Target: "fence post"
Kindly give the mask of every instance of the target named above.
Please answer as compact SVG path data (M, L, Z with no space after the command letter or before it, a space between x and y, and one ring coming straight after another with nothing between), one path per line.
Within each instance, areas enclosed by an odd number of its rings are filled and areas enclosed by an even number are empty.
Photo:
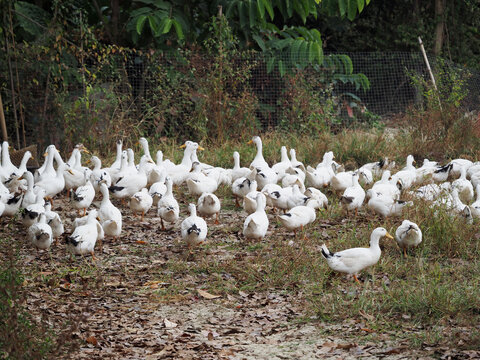
M438 101L441 113L443 111L440 99L438 94L438 90L436 84L434 76L429 63L428 58L425 51L422 40L419 36L418 39L423 56L427 67L427 69L431 78Z

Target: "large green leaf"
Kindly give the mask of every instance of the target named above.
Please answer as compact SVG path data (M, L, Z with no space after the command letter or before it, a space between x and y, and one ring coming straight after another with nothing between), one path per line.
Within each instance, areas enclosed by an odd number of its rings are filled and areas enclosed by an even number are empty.
M136 25L136 30L139 35L141 34L147 17L146 15L141 15L137 18Z
M347 15L349 20L352 21L355 19L357 12L357 0L348 0L348 10Z
M50 18L50 14L38 6L27 2L22 1L18 1L14 3L15 11L17 14L16 18L21 28L28 33L35 36L44 33L44 27L46 27L48 22ZM34 21L28 20L30 19Z
M281 76L283 77L285 75L286 71L285 65L283 61L281 60L279 60L278 63L278 68Z
M184 39L184 35L182 27L182 25L175 19L172 20L174 26L177 37L179 40L183 40Z

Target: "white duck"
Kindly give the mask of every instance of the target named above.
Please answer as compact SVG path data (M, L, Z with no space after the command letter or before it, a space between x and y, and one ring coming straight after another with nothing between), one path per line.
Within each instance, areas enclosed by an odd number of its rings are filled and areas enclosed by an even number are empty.
M232 192L235 197L236 206L240 206L238 198L242 199L245 196L250 192L257 189L257 183L255 179L257 174L257 169L255 168L250 171L250 173L245 177L239 178L233 182L232 187Z
M406 166L401 170L396 173L392 176L392 179L401 191L409 189L416 181L417 174L416 169L413 164L415 161L413 155L407 155Z
M315 206L315 202L313 200L309 200L306 205L302 205L294 207L284 214L280 215L277 215L281 223L289 230L293 230L296 238L296 232L299 228L303 231L304 226L314 222L316 218Z
M362 205L366 195L365 191L359 183L358 177L358 173L354 172L352 177L353 181L353 186L346 188L342 196L341 197L341 201L344 206L346 206L347 212L351 210L355 210L355 215L358 215L358 210Z
M395 238L399 246L403 251L404 256L407 256L406 252L408 248L417 247L422 241L422 232L418 225L408 220L404 220L401 225L397 229L395 234Z
M430 160L425 158L421 167L416 169L416 177L415 182L416 184L420 184L425 181L432 177L437 167L438 163L438 162L434 161L430 161Z
M450 164L452 165L451 174L451 175L455 177L459 177L461 174L461 169L465 167L467 171L473 164L473 162L469 160L465 159L458 158L451 161Z
M476 190L476 200L470 206L473 217L480 218L480 185L479 183L476 187L475 192Z
M101 226L97 220L97 210L93 209L89 213L85 224L76 227L71 236L66 237L67 249L73 254L83 255L87 254L91 254L94 261L95 259L94 252L94 248L98 237L100 232L103 234L103 230Z
M268 164L265 160L263 156L263 147L261 138L258 136L254 136L248 143L248 144L252 144L253 143L256 145L257 151L256 155L254 159L250 164L250 168L269 168Z
M167 189L165 184L166 174L165 172L162 172L162 176L158 179L158 181L152 184L149 189L149 193L153 200L153 206L157 206L158 202L163 196L166 192Z
M41 167L36 170L34 174L34 178L35 182L37 182L41 180L44 176L50 178L55 177L56 173L56 171L53 165L54 158L54 154L56 150L55 145L51 144L47 148L43 156L45 159Z
M369 163L363 165L359 170L366 169L371 171L373 176L378 177L380 177L385 170L390 170L394 168L395 164L395 162L390 162L388 158L384 158L386 159L382 159L377 162L373 162Z
M122 158L123 150L122 152L123 143L121 139L118 139L116 143L116 158L114 162L112 163L110 167L104 169L112 176L112 172L117 172L120 168L122 162Z
M267 215L265 211L266 201L265 195L262 193L257 194L257 208L255 212L251 214L245 219L243 227L243 234L247 240L252 239L260 239L264 238L268 229L269 221Z
M65 183L65 187L70 195L71 190L75 190L76 189L84 184L84 174L86 167L82 166L81 161L81 155L82 151L87 151L82 144L77 144L72 153L70 159L66 163L68 166L64 174ZM59 151L55 151L56 157L58 163L61 164L62 160L58 152Z
M292 185L297 184L300 188L303 193L305 190L305 184L304 186L305 178L305 173L299 168L290 167L288 168L287 168L284 176L281 182L283 187L294 186Z
M397 200L387 195L384 195L373 191L367 204L367 207L372 210L376 213L385 218L392 216L400 216L405 206L411 205L414 203L398 200Z
M253 190L247 194L243 199L243 209L248 213L246 214L251 214L256 211L256 207L257 203L256 199L259 192L260 191L254 190Z
M42 213L38 221L29 227L27 233L28 238L34 246L38 249L45 250L49 249L53 241L52 230L50 226L46 222L46 218L45 213Z
M292 167L301 169L304 173L306 170L306 169L303 163L297 160L296 156L296 152L294 148L290 149L290 159L291 165Z
M158 150L156 156L156 163L153 167L149 173L147 177L148 179L148 184L151 185L158 182L164 182L166 175L166 169L163 164L163 152L160 150Z
M102 164L100 159L96 156L92 156L90 160L92 163L94 167L91 172L90 177L91 182L94 188L96 193L98 193L100 189L100 183L103 179L108 188L110 185L111 187L112 181L110 174L107 170L108 169L102 169Z
M84 170L84 185L80 186L73 192L72 199L72 205L79 213L83 208L83 213L82 217L86 215L86 210L91 204L95 196L95 190L90 180L90 174L91 172L88 168Z
M173 164L167 167L165 160L164 163L166 167L167 174L172 180L173 184L178 185L182 184L189 173L192 167L192 155L197 149L202 150L204 149L197 144L196 142L187 141L180 147L185 149L183 158L180 164L176 165Z
M39 189L36 196L36 201L32 204L25 208L22 214L22 222L25 227L29 227L35 223L39 221L40 215L45 213L45 202L44 198L45 194L45 189Z
M467 170L466 167L461 167L460 170L460 177L452 182L452 187L457 189L458 190L458 194L463 203L469 203L473 200L474 196L474 192L472 183L466 178L467 174Z
M2 150L1 155L2 159L1 166L5 175L3 175L7 178L9 178L12 173L18 172L18 168L11 162L9 151L9 143L5 140L2 144Z
M396 186L394 182L390 177L390 170L385 170L382 175L381 179L374 184L371 189L367 190L367 197L370 198L371 193L375 192L375 193L395 199L399 199L401 194L400 189Z
M203 174L200 165L197 161L192 164L192 171L186 179L186 183L190 194L195 196L199 196L206 192L211 193L215 192L218 188L218 184L216 180Z
M141 220L143 223L145 213L149 211L153 204L153 199L149 192L147 188L143 188L142 190L134 194L130 199L130 208L135 216L137 212L141 212Z
M288 158L288 154L286 146L282 146L281 149L281 161L277 163L272 166L272 170L276 172L278 175L278 180L281 181L285 175L285 173L286 169L290 167L292 165L290 159Z
M276 184L278 179L278 174L269 167L265 166L262 167L258 166L257 168L256 166L257 174L255 178L257 182L258 186L261 190L265 185L270 184Z
M353 186L353 171L348 171L346 172L339 172L334 175L331 179L330 184L333 190L338 193L342 193L349 187Z
M197 204L198 213L202 216L207 217L207 218L211 216L216 215L215 224L219 224L219 214L221 206L221 203L219 199L215 194L211 193L203 193L199 198Z
M65 186L65 182L64 173L66 171L71 174L71 169L67 169L67 164L63 163L58 166L55 177L50 179L44 178L38 182L34 186L34 191L39 188L43 188L45 191L45 195L46 199L52 202L52 198L64 190Z
M321 191L314 187L310 187L305 190L304 194L305 196L311 198L307 201L315 205L314 207L318 209L319 208L323 208L327 209L328 208L328 204L329 202L327 196L321 192Z
M28 171L25 171L22 177L26 179L27 183L27 189L24 194L21 207L25 208L32 204L36 202L36 195L34 191L34 177L32 173Z
M240 166L240 155L236 150L233 154L234 164L233 168L232 168L230 173L231 173L232 182L233 182L239 178L244 177L245 177L249 174L251 170L249 168L243 167Z
M144 154L141 159L138 171L135 168L131 170L129 169L125 174L109 187L109 189L114 197L120 199L124 199L129 198L139 191L147 186L146 163L152 162Z
M190 216L184 219L181 224L181 235L184 241L186 242L188 247L197 246L201 244L205 241L207 234L208 229L205 220L197 215L196 206L191 203L188 208L189 208Z
M393 238L384 227L381 227L374 229L370 237L370 248L353 248L334 253L329 251L325 244L322 245L322 254L327 261L328 265L332 270L353 275L354 279L359 283L357 276L359 272L368 267L376 264L380 260L381 250L379 244L380 239L384 237L391 239Z
M3 216L14 216L19 210L22 202L23 196L24 195L21 191L20 193L10 193L6 194L4 193L3 192L2 197L4 204L4 209L2 215Z
M64 227L60 217L58 213L54 211L51 210L52 206L51 207L51 203L47 202L45 205L45 215L47 224L51 227L52 231L52 235L56 242L60 236L64 233Z
M177 200L174 198L172 190L173 183L171 178L167 177L165 182L167 189L166 193L163 196L159 201L157 205L157 215L161 217L161 222L162 230L165 230L164 222L174 223L178 220L179 216L179 206Z
M98 215L100 220L101 225L104 231L105 235L111 236L115 239L121 234L122 226L122 215L119 209L112 204L109 197L109 193L107 185L103 181L100 185L100 191L102 195L102 200L98 211Z

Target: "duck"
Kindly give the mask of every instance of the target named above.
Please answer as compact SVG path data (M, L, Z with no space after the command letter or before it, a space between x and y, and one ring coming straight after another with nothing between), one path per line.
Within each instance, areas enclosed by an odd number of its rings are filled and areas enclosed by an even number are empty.
M99 219L105 235L111 236L115 239L121 234L122 228L122 216L121 212L118 208L114 206L110 200L110 196L108 188L106 182L100 182L100 192L102 195L102 199L99 207L98 214Z
M100 234L103 234L103 229L97 220L97 210L93 209L89 211L85 224L76 227L73 232L70 236L66 237L67 249L71 254L75 254L82 255L91 254L93 260L96 260L94 253L94 248L99 237Z
M357 277L358 273L366 268L374 265L379 261L381 254L381 250L379 244L380 239L385 237L392 240L393 238L384 227L378 227L372 231L370 238L370 248L352 248L334 253L330 252L326 245L322 243L322 249L321 251L323 256L327 261L328 266L335 271L345 273L352 275L356 282L360 283Z
M90 180L93 186L96 193L98 193L100 189L100 183L103 179L108 188L112 184L112 180L110 174L107 170L108 169L102 169L102 163L100 159L96 156L91 156L90 161L93 165L94 166L90 174Z
M304 173L306 170L306 169L303 163L297 160L296 155L296 150L292 148L291 150L290 148L290 158L291 166L295 168L301 169Z
M116 142L116 156L115 160L110 166L110 167L104 169L110 174L111 178L112 176L112 172L115 172L119 170L122 162L122 158L123 150L122 151L123 145L123 141L119 138Z
M470 206L473 217L480 218L480 184L477 184L475 191L476 191L476 199Z
M36 195L36 202L26 207L22 213L22 222L25 227L29 227L39 221L40 215L45 213L45 206L44 208L45 202L44 198L45 196L45 190L40 188Z
M45 153L43 154L44 160L44 161L40 168L37 169L34 173L34 178L35 182L41 181L44 176L50 178L55 177L56 173L56 171L53 165L54 157L54 153L56 150L55 145L51 144L51 145L47 146Z
M299 168L289 167L286 171L284 176L281 182L282 183L282 187L287 187L296 184L300 187L301 191L304 192L305 190L305 173Z
M243 207L247 214L250 214L256 211L256 204L257 206L256 198L259 192L260 191L254 190L250 192L243 198Z
M13 169L14 171L9 174L10 178L12 177L17 178L21 177L27 170L27 164L29 160L34 158L31 152L30 151L26 151L23 156L20 164L18 168L13 165Z
M276 191L281 191L282 187L280 185L276 184L266 184L261 190L261 191L266 197L266 205L272 207L273 207L273 204L271 194L272 193Z
M27 235L28 238L34 246L38 249L45 250L49 249L53 241L52 229L47 223L45 213L43 213L39 216L38 222L34 223L28 228Z
M276 172L278 175L278 181L282 181L282 180L285 175L285 173L286 169L292 166L292 164L288 156L288 154L286 146L281 146L281 161L277 163L272 166L272 170Z
M333 176L335 175L335 173L332 166L334 155L332 151L324 153L322 162L321 162L314 168L308 165L306 171L306 180L309 185L318 189L320 189L329 186Z
M233 182L231 188L232 188L232 192L235 198L235 203L238 208L240 206L238 198L244 199L242 198L250 192L257 189L257 183L255 179L257 174L257 169L255 168L250 171L250 173L245 177L239 178Z
M277 215L278 218L284 227L285 227L289 230L293 230L296 238L296 232L299 228L303 231L304 226L314 222L316 218L315 205L315 201L309 200L306 205L296 206L292 208L286 213L281 215Z
M23 192L16 193L12 193L8 192L7 194L3 193L2 196L3 201L4 205L4 209L2 213L2 216L14 216L20 209L21 204L24 196Z
M86 215L86 210L91 204L95 196L95 190L90 180L90 175L91 171L88 168L84 170L84 185L78 187L72 194L72 206L80 212L83 208L83 213L82 217Z
M250 164L250 169L257 168L269 168L268 164L265 160L263 156L263 147L261 138L258 136L254 136L248 143L248 144L252 144L252 143L256 145L257 151L256 155L254 159Z
M358 210L362 205L366 195L365 191L359 183L358 174L359 173L355 172L352 177L353 181L353 185L345 189L344 193L341 197L341 203L347 208L347 213L351 210L355 210L355 215L358 215Z
M132 197L136 193L140 191L147 186L146 163L152 162L144 154L141 159L138 172L136 168L127 170L125 174L109 187L110 191L115 198L122 199L126 199Z
M277 190L278 191L272 191L269 195L272 202L272 206L275 208L281 209L285 211L297 206L301 205L305 205L309 198L303 194L300 190L299 186L295 184L295 185Z
M347 188L352 186L353 184L353 171L349 171L345 172L339 172L335 174L331 177L330 185L335 192L338 193L343 193Z
M305 190L304 194L305 196L311 198L307 201L312 203L316 202L316 204L314 207L318 209L321 208L327 209L328 208L328 204L329 202L327 196L321 192L321 191L314 187L309 187Z
M218 182L214 179L209 177L202 173L200 165L197 161L192 164L192 171L186 179L186 183L190 194L196 196L200 196L205 192L212 193L216 191L218 187Z
M277 173L267 166L258 166L257 168L256 166L257 174L255 180L257 181L258 187L258 188L262 189L265 185L269 184L273 184L277 183L278 177Z
M9 178L13 173L18 172L18 168L11 162L9 151L9 144L7 141L3 141L2 146L1 156L2 158L1 166L3 170L5 178Z
M405 257L407 256L406 249L412 248L416 248L422 241L422 232L417 224L408 220L403 220L402 224L398 227L395 233L395 239L397 243L402 250Z
M46 202L48 203L45 203L45 215L47 224L51 227L53 239L54 239L56 243L58 239L64 232L64 226L60 217L58 213L54 211L52 211L52 206L50 202Z
M190 203L188 207L190 216L184 219L181 224L181 233L182 239L186 242L188 247L196 246L201 245L205 241L207 234L208 230L207 225L204 219L198 216L197 217L196 204Z
M245 219L243 227L243 234L247 240L254 239L258 240L264 238L268 229L269 221L267 215L265 211L266 201L265 195L262 193L258 193L256 199L257 203L257 207L255 212L251 214Z
M446 182L448 179L450 175L452 168L453 168L453 164L449 163L443 166L437 165L434 171L433 170L432 178L435 182L440 183Z
M67 167L64 172L65 186L64 186L67 191L69 196L71 191L76 189L79 187L84 185L84 176L86 168L90 172L91 170L86 167L82 166L81 161L81 153L87 151L82 144L77 144L72 152L72 155L69 160L65 163ZM58 151L56 151L57 157L59 158L57 161L60 165L62 161Z
M163 172L161 177L157 180L160 180L156 182L151 185L149 189L149 195L152 197L153 201L153 206L157 206L158 202L163 196L165 193L167 189L165 184L166 174L167 173Z
M149 174L152 169L156 166L156 163L154 163L149 150L149 146L147 138L141 137L138 142L141 146L144 154L149 160L151 160L146 166L146 171L147 175Z
M449 164L453 165L452 166L450 173L453 177L457 177L458 178L461 174L461 169L465 167L467 171L473 164L473 162L467 159L458 158L451 161Z
M381 179L374 183L371 189L367 192L367 195L370 199L370 194L373 192L380 194L384 196L390 197L393 199L399 199L401 194L400 189L395 185L394 180L391 179L391 175L390 170L385 170L382 175Z
M365 186L371 184L373 181L373 176L372 171L366 168L361 168L357 170L357 171L359 175L359 182L363 185Z
M416 181L417 174L416 169L413 164L415 161L413 155L407 155L406 165L403 169L392 175L392 179L401 191L409 189Z
M251 170L249 168L243 167L240 166L240 154L236 151L234 151L233 156L234 161L234 165L230 172L232 181L233 182L238 179L238 178L245 177L249 174Z
M177 200L174 198L172 190L173 183L172 179L168 176L165 181L167 189L166 193L163 196L159 201L157 205L157 215L161 217L161 222L162 230L165 230L164 222L174 223L178 220L179 216L179 206Z
M371 172L373 176L377 178L382 176L382 175L385 170L390 170L394 168L395 164L394 160L392 163L387 157L384 159L380 159L379 161L375 162L368 163L359 168L359 170L367 169Z
M111 183L113 184L121 178L126 174L127 174L128 162L128 155L126 150L122 151L120 162L121 161L119 166L115 168L108 168L108 171L110 175L111 179Z
M219 214L221 207L221 203L219 199L215 194L211 193L203 193L199 198L197 202L197 208L200 215L208 218L214 215L216 215L215 224L219 224Z
M385 218L393 216L400 216L405 206L413 205L414 203L395 199L387 195L384 195L373 191L371 196L367 204L367 207L372 210L376 213Z
M164 182L166 175L166 169L163 164L163 152L159 149L156 154L156 162L155 164L150 171L147 176L148 185L150 186L158 182Z
M45 190L45 198L51 202L52 202L54 197L62 191L63 191L65 187L65 183L64 172L66 171L71 174L71 169L67 169L67 164L63 163L58 166L55 177L50 179L46 178L42 178L39 182L35 183L34 187L34 191L37 192L37 189L42 188Z
M134 194L130 199L130 208L135 216L137 212L141 212L141 220L143 223L145 214L149 211L153 204L153 199L149 192L147 188L143 188L142 190Z
M22 176L27 182L27 189L24 194L22 201L21 208L25 208L32 204L36 202L36 195L34 191L34 176L31 172L27 171L25 171Z
M192 154L198 150L204 150L196 142L187 141L180 147L184 149L184 155L180 164L177 165L173 164L166 166L167 174L172 180L173 184L178 185L182 184L189 173L192 167Z
M415 184L420 184L432 178L433 174L437 167L438 166L438 162L434 161L430 161L429 159L425 158L421 167L416 169L416 173Z
M460 177L452 182L452 187L457 189L458 190L458 194L463 203L469 203L473 200L474 196L474 191L472 183L468 180L467 179L467 168L465 167L461 167L460 170Z

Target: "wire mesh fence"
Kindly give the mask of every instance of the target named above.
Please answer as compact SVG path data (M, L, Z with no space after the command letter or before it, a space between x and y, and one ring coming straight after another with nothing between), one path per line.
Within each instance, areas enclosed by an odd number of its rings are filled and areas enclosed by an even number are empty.
M13 67L17 71L16 86L11 87L10 72L0 71L0 80L9 134L12 139L17 136L20 144L24 136L26 144L35 143L42 149L46 144L55 143L70 147L72 143L95 137L99 143L111 137L122 137L131 130L148 137L169 136L198 139L214 129L216 134L223 133L233 137L247 128L268 129L279 127L296 128L321 121L342 121L365 116L387 116L401 113L414 104L421 106L424 100L424 90L413 79L428 78L427 69L420 53L392 52L348 53L353 63L353 73L364 73L370 81L370 89L362 89L354 84L341 81L322 67L297 69L291 69L282 77L277 69L269 72L264 59L255 53L241 53L232 58L220 59L193 51L171 57L160 53L125 50L103 54L101 59L91 56L82 59L83 67L78 60L60 61L60 71L46 62L22 61L18 58ZM431 58L434 72L463 74L465 80L462 85L467 94L462 104L466 110L477 110L480 98L480 74L470 70Z

